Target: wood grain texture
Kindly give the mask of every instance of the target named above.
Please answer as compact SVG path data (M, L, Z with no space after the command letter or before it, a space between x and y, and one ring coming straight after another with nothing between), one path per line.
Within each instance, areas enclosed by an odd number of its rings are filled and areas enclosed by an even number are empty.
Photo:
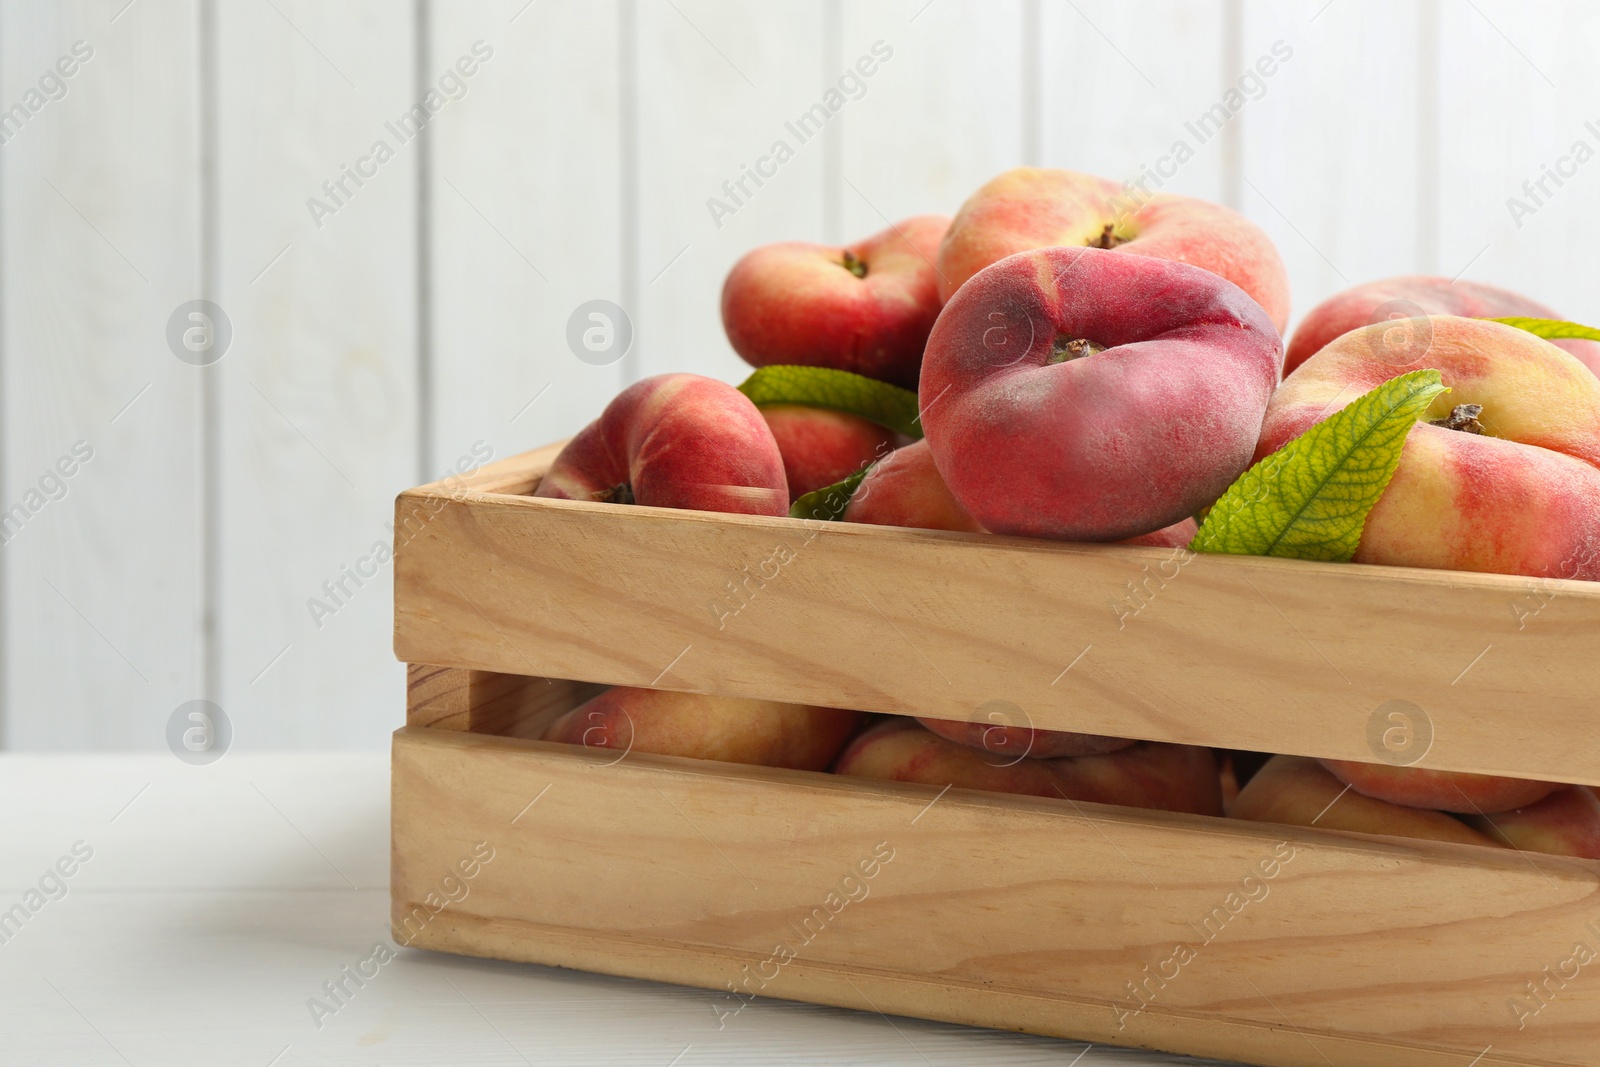
M389 581L372 547L391 540L384 509L396 489L417 478L417 322L416 315L418 138L402 139L394 125L419 96L414 76L415 26L403 9L379 0L333 6L275 0L275 5L218 5L220 302L233 320L234 344L221 363L220 605L221 695L241 745L339 747L374 743L403 691L403 680L375 635L391 608ZM393 154L380 164L379 141Z
M772 1000L754 1002L721 1032L704 990L403 950L317 1030L304 1001L371 954L388 917L390 767L387 747L382 753L232 753L200 774L165 751L108 755L0 754L0 809L28 815L8 821L0 861L0 886L33 886L70 843L87 837L96 856L70 880L70 898L52 905L0 949L0 1010L7 1067L128 1067L108 1043L137 1067L267 1067L381 1067L528 1067L587 1064L665 1067L690 1044L677 1067L803 1067L816 1064L922 1065L919 1052L938 1066L1037 1067L1048 1062L1079 1067L1198 1067L1163 1055L1061 1043L1056 1040ZM142 789L144 794L112 825L107 823Z
M397 546L395 648L401 661L977 721L996 700L1011 702L1038 727L1372 762L1385 756L1370 732L1401 700L1434 737L1420 766L1597 784L1600 588L1591 583L1246 557L1196 556L1181 564L1173 551L711 514L496 495L416 490L400 496L400 511L424 517Z
M459 475L450 475L421 488L431 493L493 493L523 495L532 493L543 473L566 444L565 439L538 449L489 463Z
M1469 5L1440 4L1438 17L1439 153L1439 214L1448 223L1440 229L1439 270L1509 287L1544 301L1575 322L1600 323L1600 295L1588 281L1600 271L1600 247L1592 239L1596 182L1594 155L1600 151L1600 116L1594 104L1600 92L1600 74L1590 60L1600 25L1600 7L1582 3L1521 4L1496 0L1477 0Z
M828 67L823 5L807 0L772 0L756 5L701 0L641 0L637 5L638 166L637 307L626 309L635 318L637 354L628 363L637 376L688 370L736 383L750 372L727 342L720 320L720 290L726 274L739 257L757 245L787 240L820 241L825 238L825 200L837 123L848 120L849 103L819 132L802 140L785 127L822 99L841 72ZM747 179L744 193L730 198L722 183L736 181L781 139L794 155L758 188ZM708 206L714 196L730 206L734 214L717 217Z
M203 369L181 363L167 347L165 325L178 304L201 297L199 3L178 1L118 11L98 2L0 5L0 103L5 119L0 176L0 348L3 352L0 512L4 512L3 700L8 748L159 748L167 716L181 703L203 696L200 648L203 630L201 465L197 449ZM71 452L79 441L93 456L79 464ZM77 41L92 54L80 63L71 53ZM65 56L74 74L63 79L55 65Z
M1242 140L1241 209L1271 235L1289 270L1296 319L1333 294L1365 281L1441 269L1434 259L1439 188L1424 188L1419 177L1433 165L1437 143L1422 50L1433 47L1426 3L1376 4L1364 0L1328 6L1321 0L1242 0L1240 65L1252 65L1279 43L1292 53L1244 104L1236 118ZM1464 260L1442 264L1448 277L1466 265ZM1373 117L1353 129L1352 114ZM1375 18L1382 18L1383 33L1372 33ZM1233 80L1243 71L1224 72Z
M621 303L623 225L617 4L562 0L527 5L526 0L474 0L431 5L430 58L433 78L480 42L494 53L467 82L466 96L450 104L437 118L429 173L434 427L430 472L448 470L481 439L503 457L535 443L569 435L590 421L624 384L621 362L595 366L573 355L565 339L568 320L580 305L599 298Z
M1597 941L1600 863L970 792L636 755L617 763L576 748L410 727L394 736L392 921L415 946L701 985L720 992L717 1011L735 1013L750 993L1291 1067L1410 1065L1590 1064L1600 1017L1600 984L1569 980L1520 1030L1511 1003L1536 1005L1523 985L1572 957L1574 941ZM446 906L438 888L462 858L493 849L465 896Z
M838 231L805 239L856 241L911 216L930 213L954 215L966 198L992 176L1023 163L1024 109L1018 106L1032 86L1025 84L1022 50L1025 46L1020 0L976 4L927 4L925 0L852 0L843 4L834 65L843 70L867 56L877 41L894 51L891 61L881 64L835 120L841 124Z
M1168 0L1132 5L1109 0L1089 0L1070 4L1042 4L1038 47L1040 58L1039 96L1043 164L1133 182L1183 141L1194 154L1150 189L1226 202L1230 199L1229 133L1202 140L1185 127L1219 99L1231 74L1223 69L1230 42L1224 0Z
M595 684L481 671L470 671L411 664L407 673L407 726L467 731L515 737L539 737L550 720L604 690Z
M1140 5L1093 0L1087 3L1042 6L1040 85L1040 115L1043 127L1043 163L1130 182L1171 153L1176 142L1185 142L1194 155L1151 188L1223 203L1229 201L1229 134L1203 141L1184 127L1217 101L1230 75L1223 68L1230 37L1222 0L1168 0ZM1166 28L1159 35L1149 32L1154 23Z
M203 122L201 4L103 6L63 0L0 10L0 106L13 106L78 37L97 53L4 149L0 270L5 435L1 508L16 504L76 439L96 447L96 461L6 549L5 682L12 745L86 747L151 743L174 704L200 695L208 627L215 626L224 704L246 718L238 743L374 743L402 683L370 636L389 606L381 588L313 631L305 601L384 535L381 505L398 486L452 467L480 439L502 454L583 426L630 372L680 370L742 378L717 322L716 289L736 256L765 240L846 238L905 212L951 208L987 175L1022 159L1132 178L1279 37L1297 50L1222 138L1206 142L1170 185L1180 192L1234 201L1274 236L1287 259L1298 313L1347 283L1418 268L1513 286L1581 321L1600 321L1596 248L1586 229L1594 175L1586 161L1519 221L1507 206L1582 141L1594 149L1596 11L1578 3L1203 0L879 4L832 0L751 7L718 0L432 4L422 51L411 4L218 6L215 118ZM404 153L320 230L310 229L305 203L478 38L497 52L431 123L433 160L423 184ZM713 222L705 201L756 158L879 36L897 56L734 217ZM204 248L217 251L221 300L236 321L236 350L207 373L175 362L160 337L166 314L200 292ZM566 351L565 319L582 299L625 301L640 333L627 363L590 367ZM199 473L200 378L224 378L222 483L210 501ZM198 574L207 509L218 507L222 587L208 604ZM432 375L415 358L419 297L432 317ZM206 230L199 183L208 150L220 193ZM125 522L169 500L171 523ZM425 392L433 404L432 446L423 439ZM360 487L352 492L313 447Z
M407 724L411 726L458 730L470 729L472 705L472 683L474 675L484 672L462 671L411 663L407 668Z

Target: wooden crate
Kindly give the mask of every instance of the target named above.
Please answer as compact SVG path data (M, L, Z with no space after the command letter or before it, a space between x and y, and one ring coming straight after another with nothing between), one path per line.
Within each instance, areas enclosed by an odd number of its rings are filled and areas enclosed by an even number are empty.
M1038 726L1225 747L1371 760L1384 715L1402 700L1433 739L1416 765L1600 785L1600 588L1586 583L1171 552L534 499L530 496L556 445L400 495L396 523L396 653L411 668L407 725L394 736L392 916L397 939L419 947L705 986L727 1027L753 994L1267 1064L1339 1067L1600 1064L1600 862L645 755L597 752L520 738L610 683L980 720L1001 700ZM495 855L468 879L444 880L487 847Z

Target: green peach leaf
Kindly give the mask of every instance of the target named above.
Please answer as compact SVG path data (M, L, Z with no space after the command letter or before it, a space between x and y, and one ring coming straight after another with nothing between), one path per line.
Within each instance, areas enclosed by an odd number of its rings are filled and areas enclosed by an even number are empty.
M792 504L789 513L790 517L823 521L840 521L855 491L869 470L870 466L860 469L838 482L803 495Z
M850 372L829 368L794 365L775 365L759 368L737 388L759 407L780 404L794 404L826 408L850 413L914 438L922 438L917 394L910 390Z
M1517 328L1546 339L1563 339L1576 338L1600 341L1600 329L1562 320L1525 317L1488 318L1488 320Z
M1330 561L1348 561L1356 550L1369 513L1387 487L1397 467L1407 433L1438 395L1447 391L1437 370L1423 369L1393 378L1312 427L1243 473L1214 505L1190 547L1197 552L1271 556Z

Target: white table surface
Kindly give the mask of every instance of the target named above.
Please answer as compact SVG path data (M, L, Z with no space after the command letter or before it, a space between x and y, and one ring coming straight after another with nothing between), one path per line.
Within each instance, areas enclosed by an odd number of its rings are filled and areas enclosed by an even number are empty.
M44 904L0 949L0 1064L295 1067L312 1064L628 1064L643 1067L791 1063L945 1065L987 1064L1170 1065L1199 1061L771 1000L754 1001L719 1031L710 992L554 969L403 950L318 1029L306 1003L325 983L387 941L388 765L387 754L228 755L208 767L191 767L162 754L0 755L0 912L10 908L78 841L94 853L66 882L66 894Z

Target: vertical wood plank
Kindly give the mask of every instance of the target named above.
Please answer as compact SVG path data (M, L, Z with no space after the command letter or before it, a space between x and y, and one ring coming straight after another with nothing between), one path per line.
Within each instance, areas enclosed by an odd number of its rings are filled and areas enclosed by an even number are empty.
M161 746L166 718L180 703L200 696L200 512L197 440L201 369L180 362L166 345L167 317L179 303L201 297L198 121L199 17L196 3L179 0L122 10L93 2L0 6L0 105L8 109L0 158L0 280L3 291L3 501L9 521L3 536L6 744L18 748L116 748ZM82 41L73 75L58 79L56 63ZM86 463L68 463L79 440L93 455Z
M493 50L464 99L446 109L434 130L431 172L436 443L427 477L439 477L482 439L501 457L570 435L591 420L622 385L622 359L598 352L590 363L575 355L567 340L568 319L590 300L624 303L619 255L622 231L616 5L564 0L527 5L526 0L435 4L430 45L434 66L441 68L480 40Z
M1020 104L1024 88L1023 11L1019 0L981 6L933 4L915 0L885 4L853 0L845 5L839 59L841 71L866 57L871 62L876 43L892 51L892 57L861 83L861 98L848 104L838 120L843 123L843 240L853 240L875 233L908 216L927 213L954 214L966 197L991 176L1024 162L1025 116Z
M1581 3L1521 4L1485 1L1469 5L1443 4L1440 13L1440 206L1446 224L1440 227L1439 270L1516 289L1551 305L1567 317L1590 323L1600 321L1600 295L1594 284L1600 262L1593 224L1600 193L1600 74L1594 68L1594 42L1600 38L1600 9Z
M738 383L750 370L728 345L721 326L719 300L723 277L742 253L758 245L779 240L823 240L825 142L829 126L862 102L847 103L825 123L794 133L787 127L821 99L839 73L826 69L823 6L804 0L778 0L757 5L685 0L641 0L638 6L639 210L639 312L635 317L641 375L687 369ZM742 193L735 188L747 167L755 167L781 141L791 153L759 187L746 177ZM726 214L707 205L713 198L729 208Z
M1427 231L1418 177L1430 139L1420 117L1419 69L1421 4L1395 5L1352 0L1281 3L1245 0L1241 57L1248 66L1282 40L1294 53L1269 80L1262 99L1248 103L1242 111L1243 210L1272 236L1289 268L1295 321L1326 297L1360 282L1426 269L1421 243Z
M277 0L271 5L218 5L220 296L234 327L233 346L221 363L221 705L233 719L235 743L251 747L331 747L379 744L404 696L404 674L388 646L391 593L387 567L371 558L374 546L388 541L392 496L416 477L416 139L398 124L417 100L412 8L376 0L333 6Z
M1222 201L1227 198L1225 132L1203 141L1185 127L1220 99L1225 85L1238 74L1222 70L1226 28L1225 5L1219 0L1192 2L1169 0L1135 5L1096 0L1043 7L1041 34L1043 49L1040 68L1043 165L1082 171L1122 181L1137 181L1146 165L1153 168L1182 140L1194 152L1160 188L1164 191Z

